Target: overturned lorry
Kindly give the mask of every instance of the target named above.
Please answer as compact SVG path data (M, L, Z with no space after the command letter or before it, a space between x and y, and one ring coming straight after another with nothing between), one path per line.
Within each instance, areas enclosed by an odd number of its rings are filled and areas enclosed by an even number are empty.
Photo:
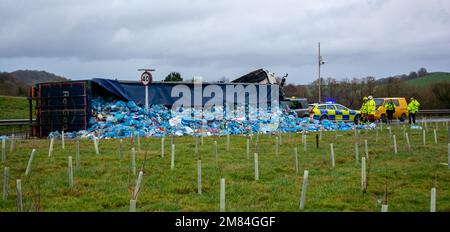
M40 138L48 136L52 131L64 131L68 132L85 130L89 129L91 119L93 115L92 104L93 99L100 98L112 100L132 101L142 107L145 103L145 88L139 81L122 81L96 78L88 80L43 83L37 84L30 89L30 121L33 116L31 109L32 105L31 101L35 101L35 122L32 126L32 135ZM223 106L223 109L231 109L240 104L258 107L267 107L271 109L274 102L278 103L285 98L279 85L285 82L278 79L272 74L267 71L260 69L243 76L229 83L187 82L153 82L148 87L148 105L163 105L170 109L177 107L188 107Z

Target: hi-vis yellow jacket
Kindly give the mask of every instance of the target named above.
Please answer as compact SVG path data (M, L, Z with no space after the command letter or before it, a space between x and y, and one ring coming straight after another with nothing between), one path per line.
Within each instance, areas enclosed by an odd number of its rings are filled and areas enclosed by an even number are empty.
M419 110L420 103L415 99L413 99L408 105L408 111L409 113L413 113L414 114L418 112Z
M367 113L370 114L375 114L376 110L376 105L374 100L373 99L369 99L371 100L368 100L366 104L367 104Z

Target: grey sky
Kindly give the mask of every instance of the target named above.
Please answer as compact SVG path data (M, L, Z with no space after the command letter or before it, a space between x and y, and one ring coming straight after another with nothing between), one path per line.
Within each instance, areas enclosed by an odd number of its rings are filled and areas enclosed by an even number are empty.
M288 82L308 83L317 78L317 42L321 41L323 57L327 61L322 70L323 77L349 78L373 75L378 78L417 70L422 66L431 71L450 71L450 0L388 0L384 1L368 0L335 0L323 1L311 0L263 1L213 0L142 1L134 0L77 1L36 0L32 1L10 0L0 0L0 71L13 71L17 69L32 69L45 70L75 79L98 77L125 79L136 79L139 75L137 68L150 67L157 69L153 76L159 80L172 71L179 71L185 79L200 76L207 80L217 80L223 76L231 79L258 68L266 68L280 76L289 72Z

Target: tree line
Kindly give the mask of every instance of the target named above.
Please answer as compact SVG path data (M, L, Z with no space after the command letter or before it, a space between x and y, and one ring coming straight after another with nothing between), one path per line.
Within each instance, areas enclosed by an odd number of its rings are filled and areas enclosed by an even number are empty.
M331 77L325 78L321 78L321 89L322 101L331 100L346 106L350 108L357 109L361 107L363 97L371 95L374 97L405 97L409 102L410 96L418 99L421 104L421 108L426 109L445 109L450 108L450 82L446 81L438 82L423 86L411 85L406 81L418 78L425 78L429 75L424 67L417 72L412 72L408 75L405 74L384 78L377 80L372 76L360 78L344 79L339 81ZM317 80L307 85L299 85L289 84L284 87L284 94L288 97L295 96L301 98L307 98L310 103L318 101L318 82Z

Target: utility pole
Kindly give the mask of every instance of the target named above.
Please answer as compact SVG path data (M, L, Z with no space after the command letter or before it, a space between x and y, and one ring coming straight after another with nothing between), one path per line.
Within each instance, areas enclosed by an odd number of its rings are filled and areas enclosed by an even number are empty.
M318 44L318 102L321 102L321 78L320 71L321 63L320 46L320 41Z
M320 50L320 41L318 44L318 102L321 102L321 68L320 70L321 66L321 65L325 64L324 60L322 58Z

